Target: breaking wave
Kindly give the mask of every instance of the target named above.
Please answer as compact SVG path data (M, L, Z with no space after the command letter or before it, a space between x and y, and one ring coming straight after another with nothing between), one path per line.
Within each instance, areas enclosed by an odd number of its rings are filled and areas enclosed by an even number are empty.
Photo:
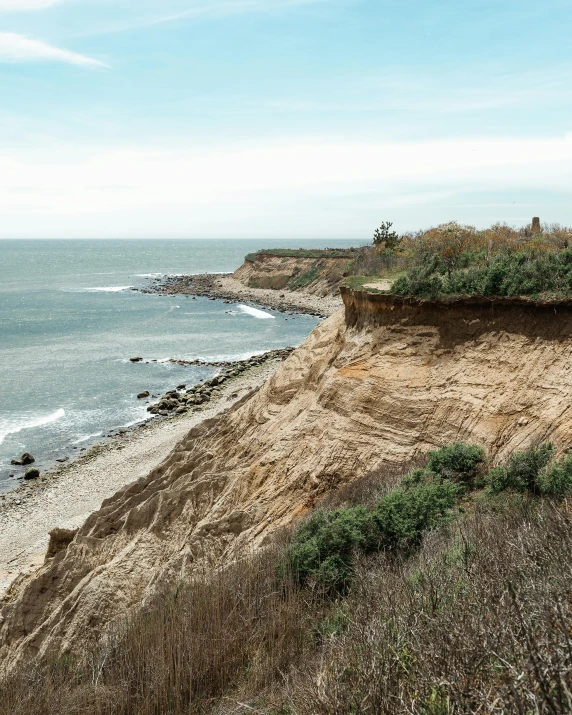
M54 422L65 416L65 409L59 409L49 415L33 417L29 419L22 419L6 424L0 423L0 444L2 444L6 437L12 434L16 434L24 430L43 426Z

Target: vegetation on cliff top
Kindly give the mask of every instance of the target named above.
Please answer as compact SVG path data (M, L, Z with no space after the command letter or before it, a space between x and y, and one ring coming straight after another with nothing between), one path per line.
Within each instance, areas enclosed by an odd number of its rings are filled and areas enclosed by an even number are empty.
M374 252L369 259L371 264L377 258L380 276L391 272L396 279L391 288L391 293L427 297L458 295L564 297L572 295L572 229L555 225L533 230L529 227L518 229L498 224L482 230L452 222L429 230L401 236L395 248Z
M428 230L398 235L386 221L374 232L373 245L349 249L267 249L248 256L246 260L254 262L257 256L271 255L284 258L315 259L316 263L303 268L294 266L292 275L286 273L279 285L259 285L256 276L250 280L253 287L303 288L322 280L336 290L341 283L358 290L381 279L392 279L391 293L424 297L475 295L492 296L572 297L572 229L554 225L514 228L499 223L483 230L452 222ZM328 259L347 259L346 264L332 266Z
M550 444L515 454L502 466L489 469L480 447L456 443L430 453L425 465L400 475L384 472L374 473L344 488L305 521L293 535L226 569L197 575L192 582L160 595L141 613L128 618L105 640L87 649L82 659L69 657L26 667L0 686L0 713L46 715L236 713L294 714L405 713L440 715L447 713L570 712L572 655L570 584L572 556L572 521L566 504L559 501L572 491L572 460L567 456L557 459Z

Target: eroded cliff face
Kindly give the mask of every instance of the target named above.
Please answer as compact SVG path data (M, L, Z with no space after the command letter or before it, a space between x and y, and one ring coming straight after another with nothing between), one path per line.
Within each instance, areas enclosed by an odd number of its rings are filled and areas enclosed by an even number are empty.
M227 413L191 431L162 466L138 482L120 491L89 518L68 548L46 564L33 581L16 585L3 609L0 633L0 656L7 668L22 659L52 651L80 650L88 634L101 633L112 620L145 604L162 585L188 576L195 569L227 562L246 550L260 546L274 530L295 520L311 508L322 494L384 463L401 463L443 443L460 440L480 443L494 460L538 440L552 440L559 449L572 444L572 307L480 302L434 304L344 290L344 309L320 324L257 393Z
M260 253L246 259L243 265L233 273L233 277L245 285L254 288L301 291L314 295L322 296L337 295L345 272L351 259L351 254L343 258L327 257L329 258L289 257Z

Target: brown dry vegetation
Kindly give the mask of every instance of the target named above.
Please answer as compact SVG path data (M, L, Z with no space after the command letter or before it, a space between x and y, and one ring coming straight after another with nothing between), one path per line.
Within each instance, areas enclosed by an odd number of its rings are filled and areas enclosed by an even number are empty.
M358 561L355 583L347 596L333 600L314 587L297 588L291 580L279 579L275 568L290 540L284 533L269 548L217 573L207 573L165 594L113 632L106 642L87 649L84 659L70 659L23 668L0 688L0 715L100 715L181 715L185 713L252 713L313 715L319 713L418 713L422 715L453 713L564 713L572 709L572 590L572 532L569 505L506 493L496 497L481 495L464 504L468 511L449 527L427 535L420 551L409 560L381 553ZM330 498L325 507L371 503L400 478L398 473L371 474Z
M572 246L572 228L553 224L544 224L540 233L533 233L530 227L515 228L504 224L495 224L481 231L470 225L462 225L456 222L450 222L433 228L402 234L397 250L387 250L383 246L360 249L359 254L350 265L349 271L352 276L392 276L398 273L420 265L428 255L437 255L450 270L456 265L461 256L466 256L470 263L484 261L500 254L520 252L535 255L550 252L557 252Z

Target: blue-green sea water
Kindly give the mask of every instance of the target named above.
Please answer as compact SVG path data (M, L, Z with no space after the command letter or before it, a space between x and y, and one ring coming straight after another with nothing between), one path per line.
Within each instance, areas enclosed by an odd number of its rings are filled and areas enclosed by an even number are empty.
M181 367L168 362L168 358L214 360L242 359L267 350L301 343L318 322L311 316L288 316L275 311L249 311L247 306L200 298L149 295L129 289L146 285L154 276L180 273L231 272L242 263L244 255L262 247L313 247L357 245L355 241L296 241L203 240L0 240L0 492L15 487L23 468L10 467L10 459L31 451L41 470L51 466L57 457L76 455L82 448L113 430L149 419L145 404L135 396L144 389L159 394L182 383L191 385L218 372L214 367ZM132 356L139 356L157 363L130 363Z

